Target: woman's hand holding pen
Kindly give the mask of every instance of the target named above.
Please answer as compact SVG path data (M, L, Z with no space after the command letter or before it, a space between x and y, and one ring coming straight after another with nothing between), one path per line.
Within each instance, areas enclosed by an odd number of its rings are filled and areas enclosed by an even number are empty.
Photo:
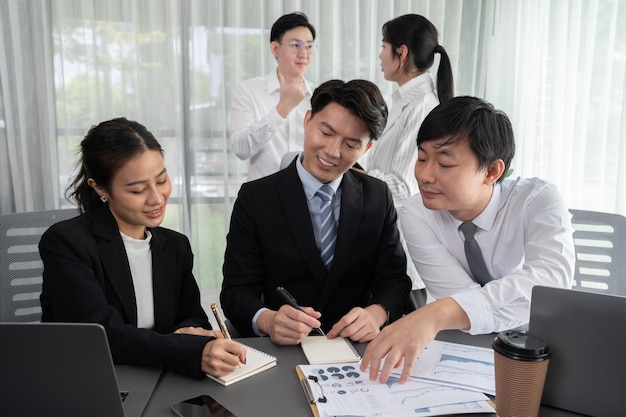
M228 375L238 366L246 361L246 349L240 344L226 337L221 330L209 330L199 327L188 326L177 329L174 333L179 334L214 337L215 339L206 343L202 352L201 367L202 371L217 377ZM216 318L221 326L225 326L219 315L215 310Z
M222 337L208 342L205 346L202 352L202 359L201 368L204 372L212 375L218 377L227 375L234 371L237 366L241 363L245 364L246 350L240 343Z
M264 311L259 317L257 321L257 326L261 332L268 335L275 344L282 345L296 345L315 328L319 328L321 324L318 319L321 317L321 313L310 307L302 307L303 312L289 305L285 304L278 311L268 310Z

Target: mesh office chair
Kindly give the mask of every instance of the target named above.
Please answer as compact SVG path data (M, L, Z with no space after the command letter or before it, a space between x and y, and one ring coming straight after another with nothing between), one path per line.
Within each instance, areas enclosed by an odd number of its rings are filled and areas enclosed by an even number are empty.
M575 229L574 237L576 256L576 264L573 289L583 291L626 296L626 217L617 214L570 209L572 216L572 223Z
M48 227L57 222L78 215L78 211L73 208L63 210L56 210L10 214L0 216L0 322L37 322L41 320L41 309L39 299L42 287L42 275L43 265L38 252L38 244L41 236Z

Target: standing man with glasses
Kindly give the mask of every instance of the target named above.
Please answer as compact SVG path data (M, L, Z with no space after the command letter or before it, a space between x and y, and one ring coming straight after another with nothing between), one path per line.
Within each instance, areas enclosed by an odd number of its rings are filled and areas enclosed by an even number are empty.
M288 152L302 151L303 123L304 115L310 107L309 101L314 87L304 77L317 48L315 41L316 32L305 14L298 12L282 15L272 26L270 36L270 50L277 63L277 68L266 75L242 81L236 86L233 96L231 115L231 145L233 153L242 160L250 159L247 180L250 181L278 171L282 156Z
M396 214L391 193L386 183L351 168L381 134L385 126L388 112L384 99L375 84L365 80L330 80L320 85L311 96L311 108L304 117L304 151L289 166L273 174L242 185L233 208L223 267L224 277L220 299L226 316L242 336L266 335L279 345L296 345L314 329L321 328L329 338L341 336L364 343L376 336L384 325L400 317L405 309L411 284L406 272L406 257L400 240ZM304 310L300 311L288 304L277 291L277 287L284 287Z

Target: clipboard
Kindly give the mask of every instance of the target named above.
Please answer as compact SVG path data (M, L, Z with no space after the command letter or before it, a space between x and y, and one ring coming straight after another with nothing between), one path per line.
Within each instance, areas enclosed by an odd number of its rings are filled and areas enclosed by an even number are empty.
M407 387L396 384L381 384L376 381L370 381L367 375L354 369L355 363L347 363L338 365L330 364L326 370L318 369L318 365L296 365L296 372L302 389L311 409L313 417L319 417L323 414L334 415L341 409L340 415L345 415L344 405L349 406L352 415L374 414L374 412L368 413L371 407L363 404L362 396L375 396L377 405L376 410L377 415L395 414L413 410L414 405L410 404L408 406L394 395L401 392L409 398L415 397L415 393L424 393L428 396L433 387L426 380L426 387L420 386L408 389L412 392L407 393ZM421 407L444 407L446 410L430 410L438 415L449 415L463 413L469 411L462 403L470 403L471 407L468 416L477 413L492 413L495 407L485 394L471 390L461 390L460 396L463 401L451 401L436 399L432 405L425 404ZM368 389L362 392L362 390L349 394L350 399L343 398L345 393L335 389L331 379L335 372L345 378L353 378L357 384ZM321 376L325 371L332 372L325 377ZM450 390L459 390L454 387L446 387ZM340 398L338 405L333 403ZM442 389L435 389L439 393ZM451 405L454 410L449 410Z
M329 382L327 377L323 381L318 379L315 366L307 365L296 365L296 372L300 385L314 417L321 417L322 414L326 415L327 411L335 409L333 403L336 394L332 389L328 393L323 389L328 387ZM391 392L381 392L375 388L375 395L381 405L376 412L383 416L387 412L398 413L402 411L410 411L402 405L395 404L397 401ZM492 413L495 409L495 404L483 393L472 392L481 396L477 399L474 394L469 396L472 397L461 402L473 403L471 413ZM454 413L445 412L443 411L436 415L447 415L463 413L465 408L459 407ZM377 382L363 382L364 386L375 383L377 387L386 387L388 384L380 384ZM433 404L433 407L455 405L454 402ZM346 363L345 368L352 368L354 364ZM352 413L356 415L363 410L359 409ZM367 390L367 395L372 394L372 390ZM399 392L404 392L406 388L401 388ZM418 388L417 392L421 392L422 388ZM448 387L450 389L455 390L458 388ZM363 378L357 377L360 381ZM329 415L336 415L331 412ZM354 397L351 401L355 401Z
M314 417L321 417L317 408L317 401L316 397L313 393L306 376L305 375L298 365L296 367L296 372L298 376L298 379L304 392L306 399L310 406L311 411Z

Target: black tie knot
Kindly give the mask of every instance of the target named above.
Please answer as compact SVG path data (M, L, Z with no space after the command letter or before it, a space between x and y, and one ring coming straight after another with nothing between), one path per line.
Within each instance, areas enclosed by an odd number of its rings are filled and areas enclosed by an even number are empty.
M477 227L474 223L470 222L463 222L459 227L466 239L472 239L474 236L476 232Z

